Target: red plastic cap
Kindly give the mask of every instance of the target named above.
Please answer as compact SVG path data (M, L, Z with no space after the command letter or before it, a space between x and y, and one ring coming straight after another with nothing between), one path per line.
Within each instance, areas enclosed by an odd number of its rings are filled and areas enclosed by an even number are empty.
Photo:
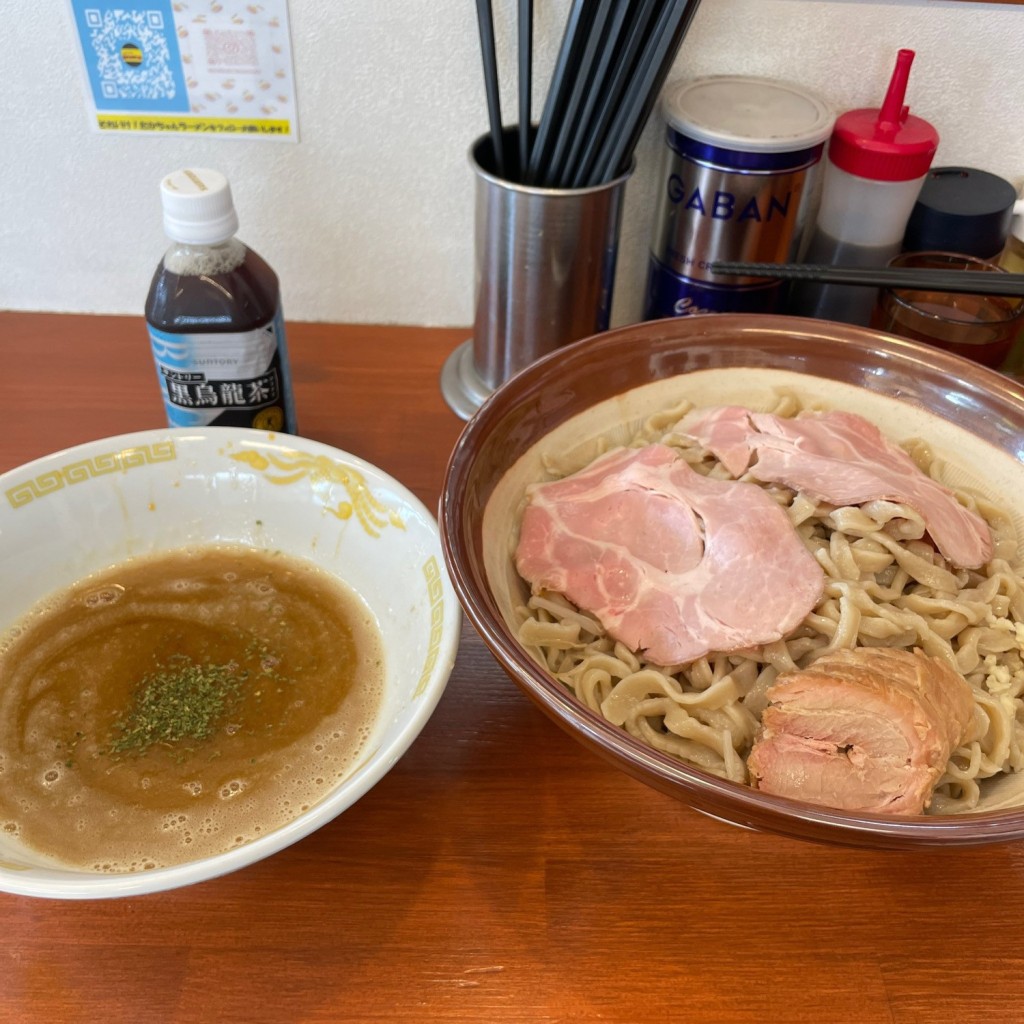
M871 180L904 181L922 177L929 170L940 139L935 128L923 119L909 115L909 109L903 103L914 51L903 49L898 52L895 68L881 108L865 108L848 111L838 118L829 144L829 159L843 171Z
M829 159L844 171L870 180L901 181L914 179L928 173L939 142L938 132L930 123L920 118L908 115L896 127L878 121L878 108L850 110L838 118L829 145Z

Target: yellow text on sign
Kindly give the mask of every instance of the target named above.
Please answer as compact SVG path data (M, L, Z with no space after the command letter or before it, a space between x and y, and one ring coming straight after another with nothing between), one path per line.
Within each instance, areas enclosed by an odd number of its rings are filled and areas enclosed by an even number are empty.
M113 114L103 113L97 115L98 128L107 131L133 131L174 132L244 136L249 135L276 135L286 137L291 134L291 123L286 120L263 120L220 118L203 118L188 116Z

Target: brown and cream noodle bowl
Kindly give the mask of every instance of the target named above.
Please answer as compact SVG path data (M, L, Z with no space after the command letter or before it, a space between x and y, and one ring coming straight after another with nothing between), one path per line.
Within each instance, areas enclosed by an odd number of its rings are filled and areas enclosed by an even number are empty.
M415 739L443 692L455 655L461 614L443 566L435 519L406 487L357 457L302 438L229 428L152 431L110 438L63 451L0 476L0 536L4 537L4 592L0 597L0 889L29 895L70 898L136 895L205 880L265 858L333 819L379 781Z
M507 385L467 428L449 468L446 492L466 511L444 519L446 551L463 605L514 679L561 725L632 774L728 821L815 839L883 846L979 842L1024 835L1024 471L1019 450L1024 408L1010 381L952 357L867 331L785 318L723 316L639 325L580 343Z

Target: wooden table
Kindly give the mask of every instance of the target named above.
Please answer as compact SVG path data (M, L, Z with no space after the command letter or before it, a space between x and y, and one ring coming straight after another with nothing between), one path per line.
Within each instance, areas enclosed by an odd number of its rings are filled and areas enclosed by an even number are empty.
M420 738L389 775L352 809L304 841L242 872L173 892L117 902L55 902L0 894L0 1022L146 1022L563 1022L857 1022L867 1024L1024 1022L1024 845L901 854L834 849L741 830L705 817L630 779L577 745L521 696L468 626L448 690ZM289 335L301 428L304 434L366 457L408 484L431 507L436 507L446 458L463 424L446 408L437 386L441 365L466 331L292 324ZM0 471L63 446L124 431L164 425L142 318L0 314Z

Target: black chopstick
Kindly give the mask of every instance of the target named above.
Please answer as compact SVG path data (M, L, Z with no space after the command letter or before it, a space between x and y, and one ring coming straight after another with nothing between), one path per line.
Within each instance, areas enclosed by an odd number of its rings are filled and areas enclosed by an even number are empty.
M755 276L869 287L886 287L912 290L1017 297L1024 297L1024 274L940 268L848 267L833 265L719 261L711 264L709 269L714 273L728 275Z
M574 70L586 40L586 28L592 8L587 0L573 0L566 22L554 69L550 81L546 100L535 137L526 179L527 183L546 184L545 175L560 121L563 115Z
M591 0L593 11L586 36L580 49L578 61L573 71L568 97L559 124L546 173L546 183L553 187L560 187L562 172L573 142L581 133L581 111L587 95L595 86L595 73L601 59L601 49L605 46L613 0Z
M572 189L604 184L624 172L700 0L571 0L563 34L541 115L534 131L532 119L534 0L518 0L518 146L506 155L504 129L501 112L492 0L476 0L482 59L495 174L527 184L549 188Z
M503 178L505 174L505 165L502 135L503 131L502 124L492 10L490 0L477 0L477 13L489 119L496 173Z
M699 0L670 0L659 13L653 30L644 49L640 71L629 83L590 178L590 184L598 184L609 181L624 172L669 72L679 48L699 5Z
M630 21L625 39L621 40L612 59L612 67L587 133L586 141L570 182L570 188L580 188L590 181L594 164L604 144L608 128L616 112L624 90L635 73L643 47L648 37L653 20L660 7L660 0L634 0L635 5L630 12Z
M519 65L518 76L519 98L519 134L520 176L525 177L529 165L530 153L529 139L531 123L532 79L533 0L519 0L518 29L518 51Z
M623 32L627 17L633 5L633 0L616 0L612 7L608 24L598 49L590 83L584 93L583 102L578 117L578 128L573 132L565 159L559 170L558 185L563 188L572 188L577 177L581 158L587 141L595 131L595 115L598 109L598 104L611 86L615 59L622 43Z

